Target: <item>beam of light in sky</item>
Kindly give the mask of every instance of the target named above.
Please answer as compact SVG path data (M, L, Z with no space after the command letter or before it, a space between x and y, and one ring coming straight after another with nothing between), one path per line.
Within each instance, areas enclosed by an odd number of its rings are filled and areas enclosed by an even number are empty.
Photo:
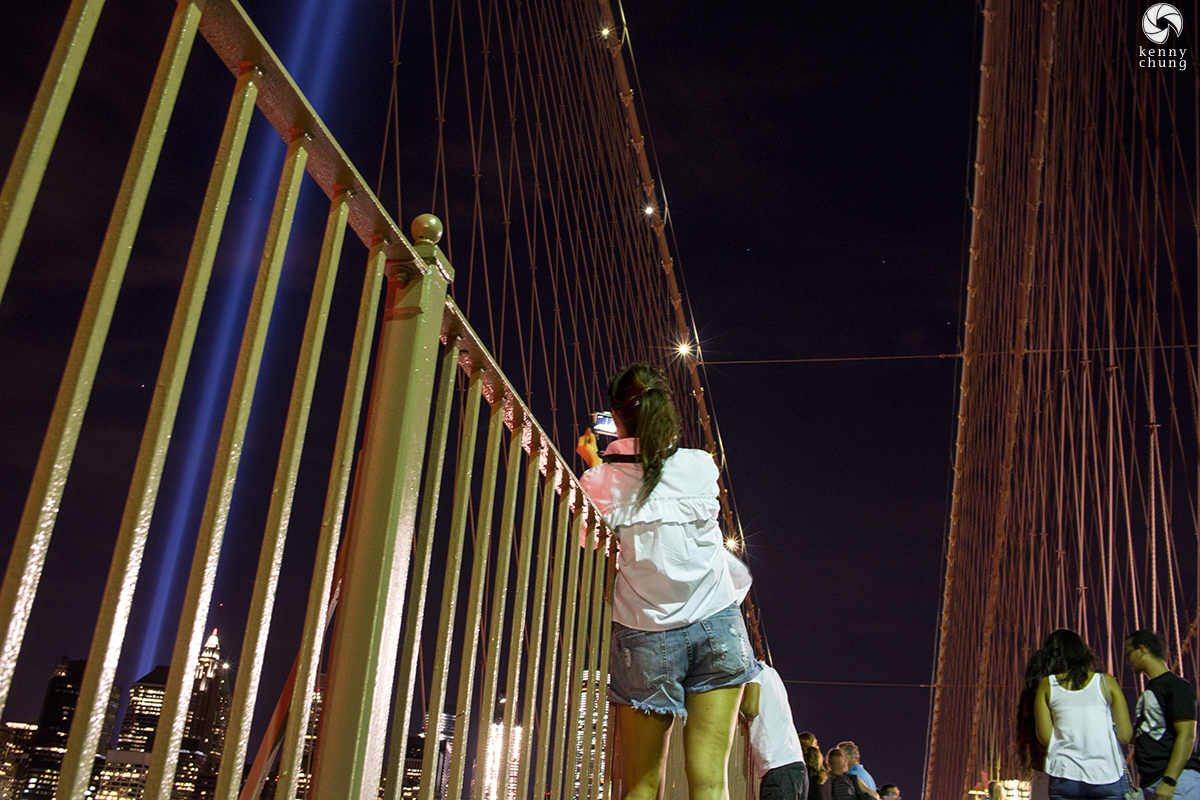
M176 490L163 498L168 503L164 552L152 590L148 619L138 655L136 674L142 675L169 656L173 635L166 611L188 572L182 559L185 541L190 541L188 520L199 520L210 471L203 461L209 451L205 444L217 437L223 420L222 392L227 390L240 344L238 325L253 290L266 229L269 222L284 144L271 128L259 129L256 142L246 149L255 167L246 196L244 226L229 232L238 238L232 243L231 275L215 305L219 312L213 344L208 352L197 352L202 379L197 389L196 414L186 421L180 440L186 449ZM349 28L349 16L355 0L303 0L287 34L288 48L281 60L314 108L321 110L328 100L334 76L346 73L332 68L340 53L336 40Z

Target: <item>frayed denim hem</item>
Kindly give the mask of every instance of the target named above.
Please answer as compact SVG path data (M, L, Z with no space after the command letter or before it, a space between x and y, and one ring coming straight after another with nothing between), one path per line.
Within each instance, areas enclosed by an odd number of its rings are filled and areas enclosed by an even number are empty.
M687 713L686 709L674 709L658 707L642 701L633 700L627 704L639 711L650 713L670 715L678 719L686 725Z

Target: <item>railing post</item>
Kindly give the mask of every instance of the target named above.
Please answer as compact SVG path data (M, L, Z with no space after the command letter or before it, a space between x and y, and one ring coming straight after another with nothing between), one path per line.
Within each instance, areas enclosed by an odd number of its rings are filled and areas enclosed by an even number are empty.
M418 497L444 304L452 271L436 246L443 227L433 215L423 215L412 226L417 252L426 263L389 264L388 288L356 490L361 502L347 532L347 558L328 664L328 675L315 763L313 796L318 800L373 800L377 798L404 601L404 593L417 515Z

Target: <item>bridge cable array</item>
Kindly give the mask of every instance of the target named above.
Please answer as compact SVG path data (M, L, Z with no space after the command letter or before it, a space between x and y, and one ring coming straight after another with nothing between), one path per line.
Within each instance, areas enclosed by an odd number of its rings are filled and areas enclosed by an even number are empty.
M1196 282L1200 141L1197 137L1198 86L1194 69L1139 65L1142 7L1123 3L987 2L984 31L959 427L925 796L960 797L983 781L1027 778L1014 748L1015 707L1026 660L1050 632L1062 626L1078 630L1129 691L1139 689L1123 661L1122 639L1136 628L1154 628L1165 638L1173 668L1195 683L1200 659L1198 643L1197 453Z

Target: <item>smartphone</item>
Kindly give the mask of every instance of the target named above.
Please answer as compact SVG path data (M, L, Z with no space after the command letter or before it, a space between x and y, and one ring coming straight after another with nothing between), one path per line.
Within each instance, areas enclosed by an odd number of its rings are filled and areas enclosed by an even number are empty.
M618 433L612 414L609 412L597 412L592 414L592 418L593 422L592 427L594 432L598 435L617 437Z

